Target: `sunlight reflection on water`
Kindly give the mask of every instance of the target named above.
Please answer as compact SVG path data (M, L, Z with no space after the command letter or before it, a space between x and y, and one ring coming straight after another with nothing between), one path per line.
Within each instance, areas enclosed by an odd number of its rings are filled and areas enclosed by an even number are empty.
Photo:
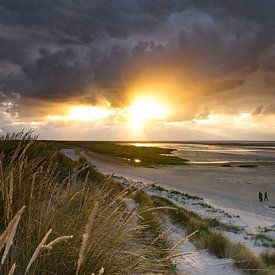
M268 145L256 144L250 145L245 143L236 145L232 144L209 144L167 143L146 143L124 143L124 145L133 145L139 147L158 147L170 149L175 149L172 154L185 159L189 159L191 163L200 163L202 164L213 163L242 162L266 162L270 163L275 162L275 143L271 141Z

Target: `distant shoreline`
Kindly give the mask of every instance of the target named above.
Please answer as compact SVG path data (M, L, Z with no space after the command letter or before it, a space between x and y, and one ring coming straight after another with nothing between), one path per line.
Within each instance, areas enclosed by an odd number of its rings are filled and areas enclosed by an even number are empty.
M195 144L208 145L212 145L243 146L275 146L275 141L263 141L251 140L246 141L238 140L201 140L195 141L197 140L177 141L164 141L158 140L160 141L154 140L155 141L125 140L65 140L61 139L51 140L53 139L46 140L42 139L39 141L48 142L84 142L103 143L101 142L108 143L138 143L151 144L149 143L156 144L158 143L163 144Z

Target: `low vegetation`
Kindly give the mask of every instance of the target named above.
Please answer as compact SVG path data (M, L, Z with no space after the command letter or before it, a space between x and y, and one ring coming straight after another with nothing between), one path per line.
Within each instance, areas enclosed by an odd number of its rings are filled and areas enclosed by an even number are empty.
M155 238L160 239L161 232L155 221L152 210L146 212L145 205L138 209L139 215L129 210L124 201L127 197L132 196L131 188L124 188L113 182L110 177L106 177L98 173L83 160L76 162L70 160L65 157L51 144L34 140L31 133L21 133L14 135L7 135L0 140L0 233L0 249L2 253L0 267L0 274L123 274L137 274L152 273L173 274L173 268L169 256L173 251L169 249L169 244L163 239L152 246ZM138 223L134 222L138 216Z
M123 186L113 181L111 176L107 177L99 173L83 159L72 161L61 154L56 143L47 143L35 140L32 133L21 133L0 138L0 252L0 274L7 274L153 274L174 274L176 271L171 259L185 255L178 255L175 250L178 246L168 242L162 229L164 214L174 223L181 226L190 234L197 232L193 237L193 243L199 248L206 248L211 253L220 258L228 257L233 259L237 267L250 273L267 274L274 272L274 253L264 253L259 256L255 255L244 246L240 244L233 243L218 230L238 232L240 228L222 223L215 219L203 219L195 213L175 205L168 199L148 195L142 190L138 190L132 186ZM135 202L132 209L126 204L130 201Z
M243 229L240 227L234 225L228 224L223 223L214 218L206 218L204 219L194 212L177 206L173 202L168 199L162 197L154 196L153 197L156 206L169 206L173 207L176 211L167 211L171 219L176 223L183 226L187 229L187 234L190 234L196 230L199 230L201 233L209 231L209 228L213 228L227 231L237 233L241 232Z
M271 252L265 252L260 255L262 259L264 262L265 263L268 265L273 266L275 269L275 251Z
M222 233L213 231L212 231L208 233L207 237L202 238L201 241L200 246L201 244L202 248L207 248L210 253L215 255L220 258L229 258L230 254L229 250L230 248L230 243L229 239L225 237Z
M105 142L83 141L63 141L61 142L55 142L58 146L63 147L67 147L71 148L74 147L86 149L90 151L107 155L120 158L120 159L135 165L139 166L143 166L150 167L160 165L182 165L187 163L187 160L171 155L173 149L167 149L155 147L140 147L132 145L124 144L119 144L111 142Z
M275 248L275 239L268 235L263 233L260 233L253 236L253 239L254 237L256 243L260 243L261 245L262 246L270 248Z
M224 224L215 219L204 219L193 212L177 206L168 199L156 196L153 197L154 205L157 207L169 206L174 208L176 210L168 209L161 210L168 215L173 223L181 226L186 229L186 233L189 234L198 230L198 231L193 238L193 242L198 249L207 249L210 253L215 255L220 258L229 258L233 259L235 266L250 274L274 274L275 269L274 266L274 257L273 253L269 254L270 253L263 254L259 256L255 254L248 248L242 244L233 242L223 235L223 233L219 230L235 232L236 233L242 231L239 227L232 225Z

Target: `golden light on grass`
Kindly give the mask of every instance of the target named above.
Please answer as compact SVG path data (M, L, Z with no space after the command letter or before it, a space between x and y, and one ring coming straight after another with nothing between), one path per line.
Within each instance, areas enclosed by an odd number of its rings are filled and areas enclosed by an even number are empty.
M129 122L132 128L137 129L141 129L144 125L146 122L156 120L163 120L166 118L167 114L166 108L165 108L164 104L163 104L152 98L139 98L135 100L134 100L132 104L130 106L128 110Z
M110 116L115 114L115 111L107 107L99 106L98 106L97 106L75 105L77 106L71 106L66 108L66 113L63 115L50 115L46 116L47 119L51 121L80 121L84 122L95 121L101 120L109 117Z

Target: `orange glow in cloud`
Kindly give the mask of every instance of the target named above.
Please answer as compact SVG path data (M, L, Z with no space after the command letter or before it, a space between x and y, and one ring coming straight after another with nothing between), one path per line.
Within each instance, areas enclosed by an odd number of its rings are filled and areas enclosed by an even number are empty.
M67 113L63 115L50 115L46 116L47 119L51 121L83 121L81 122L97 121L105 119L115 114L115 110L110 109L110 108L98 106L72 106L67 108Z

